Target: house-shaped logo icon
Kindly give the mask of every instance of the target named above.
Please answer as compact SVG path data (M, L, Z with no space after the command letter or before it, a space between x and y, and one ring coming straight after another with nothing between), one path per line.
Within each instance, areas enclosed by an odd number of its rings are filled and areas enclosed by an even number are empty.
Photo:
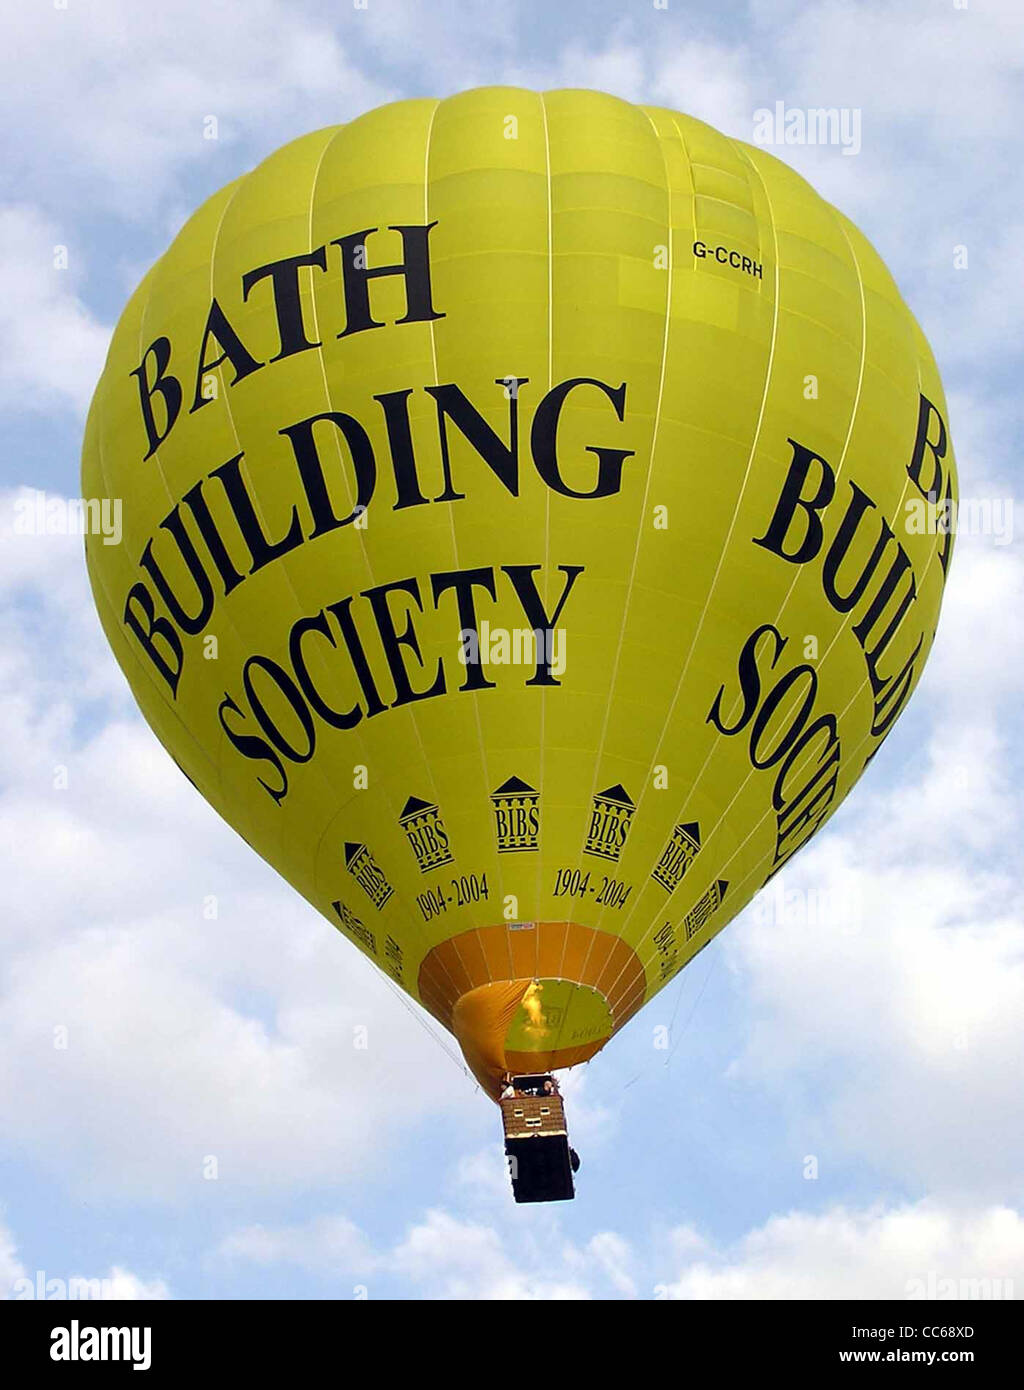
M438 806L410 795L400 815L400 824L410 844L421 872L426 873L453 862L448 835Z
M652 877L670 894L678 887L700 848L700 836L699 825L694 822L677 824L674 828L672 835L652 873Z
M512 776L499 786L490 796L495 818L498 853L506 853L528 851L536 851L539 846L539 792L517 776Z
M634 804L620 783L594 795L584 852L617 863L636 809Z
M346 867L366 893L375 907L382 909L393 894L393 888L376 862L366 845L346 842L344 848Z

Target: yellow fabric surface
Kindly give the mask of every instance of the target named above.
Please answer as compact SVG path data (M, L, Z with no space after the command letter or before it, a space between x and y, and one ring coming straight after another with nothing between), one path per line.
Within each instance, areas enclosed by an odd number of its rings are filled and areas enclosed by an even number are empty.
M147 721L201 793L323 916L416 998L419 966L438 943L496 923L573 920L625 942L643 965L648 999L689 961L833 813L867 766L920 677L937 624L951 542L921 511L957 498L942 386L926 340L864 235L781 161L684 115L591 92L487 88L444 99L404 101L292 142L202 205L140 285L120 318L90 412L83 451L83 495L124 499L122 545L87 537L88 570L103 627ZM523 984L498 962L493 993L459 999L457 1022L488 1078L499 1063L500 1022ZM523 636L551 627L553 639L531 654ZM581 963L569 961L553 977L577 980Z

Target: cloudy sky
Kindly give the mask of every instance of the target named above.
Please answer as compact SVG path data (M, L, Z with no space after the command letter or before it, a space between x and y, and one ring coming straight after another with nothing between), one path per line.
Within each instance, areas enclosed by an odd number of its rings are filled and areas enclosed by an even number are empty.
M0 482L0 851L6 892L0 958L0 1298L37 1279L105 1278L114 1297L905 1297L927 1279L1010 1279L1024 1296L1024 936L1021 816L1024 571L1021 542L1005 534L960 534L935 652L915 697L860 786L819 837L569 1088L575 1143L585 1157L575 1204L517 1209L508 1193L495 1114L448 1044L200 801L138 716L92 612L79 536L15 534L15 506L25 487L75 497L83 420L114 321L134 285L199 201L290 138L392 100L491 84L590 87L688 112L751 141L759 108L833 106L861 113L861 147L776 147L878 247L931 341L945 381L963 496L1003 504L1020 492L1024 183L1016 173L1024 118L1024 28L1017 0L759 0L724 7L709 0L430 0L216 0L3 0L0 4L0 407L5 445Z

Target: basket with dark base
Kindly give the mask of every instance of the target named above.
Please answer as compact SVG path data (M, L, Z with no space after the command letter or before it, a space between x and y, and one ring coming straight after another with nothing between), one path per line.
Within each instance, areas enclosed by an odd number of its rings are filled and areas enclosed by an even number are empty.
M517 1203L571 1200L574 1196L573 1173L579 1168L579 1158L569 1146L563 1101L549 1074L514 1076L510 1081L516 1095L500 1099L505 1139L505 1152L509 1162L514 1198Z

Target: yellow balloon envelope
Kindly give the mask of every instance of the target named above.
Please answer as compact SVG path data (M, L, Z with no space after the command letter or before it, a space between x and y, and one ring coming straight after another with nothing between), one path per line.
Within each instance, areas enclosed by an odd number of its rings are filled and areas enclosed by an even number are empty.
M457 1036L474 1073L493 1096L504 1072L538 1072L586 1061L714 936L829 818L873 757L918 681L934 635L949 558L956 479L941 385L927 344L879 258L856 228L783 163L688 116L591 92L496 88L394 104L293 142L209 200L188 222L125 308L89 415L83 462L84 495L123 499L123 544L87 540L89 574L105 631L149 724L203 796L341 932Z

